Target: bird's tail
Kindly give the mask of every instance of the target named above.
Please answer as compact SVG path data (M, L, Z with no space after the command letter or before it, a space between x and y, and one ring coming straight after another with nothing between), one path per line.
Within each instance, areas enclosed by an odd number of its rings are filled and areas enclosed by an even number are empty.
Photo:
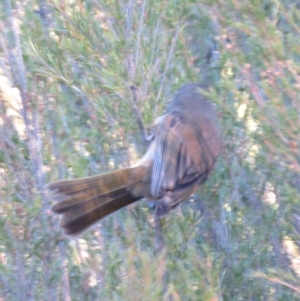
M52 211L62 215L60 224L67 235L74 236L78 235L103 218L116 211L140 199L140 197L134 196L128 188L132 177L133 168L127 168L96 176L72 180L65 180L49 183L46 187L49 193L49 198L57 202L52 208Z

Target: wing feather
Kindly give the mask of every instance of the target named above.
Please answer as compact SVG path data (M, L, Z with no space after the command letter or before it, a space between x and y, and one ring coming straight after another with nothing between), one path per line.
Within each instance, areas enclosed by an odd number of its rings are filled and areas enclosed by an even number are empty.
M173 190L178 185L189 182L198 177L202 170L199 170L200 161L200 155L201 151L197 137L189 125L182 122L176 114L170 114L165 118L164 118L157 128L154 134L155 152L153 159L151 186L151 195L155 198L160 198L168 191ZM188 149L186 141L189 141L189 147Z

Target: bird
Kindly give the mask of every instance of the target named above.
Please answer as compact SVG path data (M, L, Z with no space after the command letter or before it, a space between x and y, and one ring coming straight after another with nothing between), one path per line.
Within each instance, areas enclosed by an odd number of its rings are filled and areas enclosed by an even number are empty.
M155 218L161 218L187 198L196 192L200 185L206 181L213 170L221 149L221 142L220 125L214 104L200 92L209 89L205 84L189 83L181 87L170 102L165 113L154 120L151 135L149 135L149 146L143 157L133 166L94 176L53 182L46 185L48 197L55 202L51 209L56 214L61 215L60 225L66 235L72 237L80 235L100 220L122 208L139 200L145 198L152 201Z

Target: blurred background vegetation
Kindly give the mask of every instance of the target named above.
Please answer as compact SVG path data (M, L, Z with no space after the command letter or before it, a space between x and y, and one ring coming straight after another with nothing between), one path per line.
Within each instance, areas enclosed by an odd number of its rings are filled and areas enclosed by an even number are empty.
M300 300L300 212L299 201L300 179L299 149L300 137L300 0L204 0L200 1L112 0L4 0L0 5L0 300L140 300L144 301L159 300ZM208 96L217 106L222 126L223 149L215 170L207 183L178 209L171 212L162 222L163 243L157 241L157 232L151 211L145 201L129 206L101 222L76 241L65 238L58 229L58 219L49 211L51 204L43 188L46 183L54 180L92 175L133 164L142 154L146 146L145 138L154 118L161 114L177 89L186 82L207 80L212 84Z

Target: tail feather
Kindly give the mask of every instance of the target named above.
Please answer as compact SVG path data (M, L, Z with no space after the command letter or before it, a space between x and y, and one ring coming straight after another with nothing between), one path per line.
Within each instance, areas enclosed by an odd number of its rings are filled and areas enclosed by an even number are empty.
M127 192L127 193L120 197L113 199L108 202L101 203L101 205L94 208L91 211L87 212L84 208L86 204L80 205L73 210L67 212L63 215L61 220L60 225L64 230L66 234L71 236L75 236L81 233L90 227L103 218L120 209L138 200L138 198L135 198ZM93 201L98 201L102 202L104 200L98 200L102 197L99 197L99 199Z
M115 187L125 187L128 183L131 174L132 168L128 168L126 169L122 169L101 175L71 180L64 180L50 183L46 185L46 189L50 190L50 195L55 193L64 194L73 194L95 187L100 187L102 191L107 193L115 190Z
M66 234L71 235L77 235L84 231L101 219L114 212L136 201L140 198L133 196L127 188L131 178L132 169L128 168L112 172L107 174L86 178L71 180L66 180L50 183L46 187L49 192L49 198L57 202L52 208L55 213L62 214L60 225L64 228Z

